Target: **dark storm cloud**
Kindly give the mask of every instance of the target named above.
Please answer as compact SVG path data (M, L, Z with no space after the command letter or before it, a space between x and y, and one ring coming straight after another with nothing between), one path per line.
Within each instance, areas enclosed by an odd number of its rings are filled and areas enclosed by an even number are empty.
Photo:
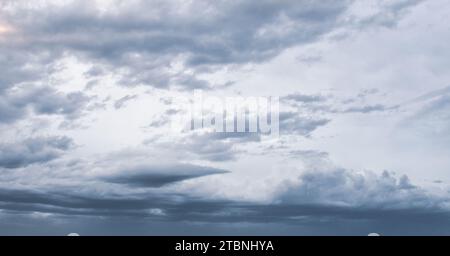
M344 25L339 18L351 5L353 1L314 1L304 0L295 2L287 0L279 1L265 0L256 2L240 1L218 1L212 2L199 0L189 3L184 3L177 1L136 1L125 4L117 2L120 12L101 12L92 1L75 1L66 5L54 6L50 8L26 8L18 4L13 12L5 9L3 16L14 26L23 31L34 47L55 47L56 49L73 50L85 53L95 58L130 64L133 53L148 54L159 59L180 54L188 54L187 63L190 66L258 62L274 56L290 46L310 42L339 26ZM398 13L421 1L400 1L384 5L384 13L376 13L375 17L396 17ZM28 19L17 19L18 15Z
M0 167L12 169L26 166L31 164L48 162L58 157L72 147L73 143L71 139L67 137L40 137L36 138L31 138L23 141L11 143L4 143L0 144Z
M167 206L166 200L170 201L170 196L160 196L149 194L144 197L143 195L137 196L133 195L129 196L114 196L110 195L98 196L94 194L85 195L85 194L70 193L53 189L49 191L47 190L40 191L19 189L0 189L0 204L2 209L12 210L20 212L36 212L53 213L65 215L89 215L94 216L139 215L143 216L148 215L144 210L151 209L156 205L161 206Z
M161 88L166 88L172 85L186 89L193 88L206 88L214 86L196 76L200 73L207 72L213 69L235 64L256 63L270 59L289 47L314 41L338 27L345 26L340 18L353 1L273 1L267 0L255 2L241 1L217 1L213 4L208 1L195 1L186 5L175 1L138 1L126 4L117 2L120 12L101 12L92 1L81 0L62 5L55 5L32 8L21 2L7 1L0 4L0 13L4 22L13 28L13 32L2 36L0 43L0 94L0 122L9 122L25 117L24 109L9 102L6 90L23 83L42 83L47 76L55 72L55 63L63 57L76 55L87 63L92 63L94 67L84 74L96 78L109 72L121 77L119 83L125 85L145 84ZM38 112L75 112L80 106L76 104L69 109L41 104L37 106ZM386 6L385 13L398 13L418 1L403 1ZM167 72L173 62L183 63L183 70ZM79 102L81 95L74 95L67 96L73 99L72 103ZM39 98L48 102L53 99L51 95L47 95L51 99ZM180 5L184 6L178 11L174 12ZM182 72L191 68L194 72ZM366 25L371 21L360 21ZM385 15L391 17L397 15Z
M353 207L390 208L409 208L413 206L419 206L419 208L437 208L443 205L447 199L429 195L419 187L413 185L410 181L408 177L404 175L399 178L392 173L385 171L380 175L372 173L359 173L343 169L338 169L331 171L313 171L305 173L300 176L303 185L291 188L286 191L280 200L286 203L291 203L300 202L304 203L309 202L353 206Z
M154 234L178 234L178 229L167 230L167 227L180 225L186 228L197 223L203 223L219 232L226 230L222 225L228 226L241 223L248 225L274 225L274 229L286 225L302 229L308 227L304 234L356 234L360 232L370 233L375 231L387 234L424 234L432 231L439 234L445 231L442 226L449 226L450 211L446 207L448 200L443 197L431 195L412 183L407 176L398 176L386 171L380 175L372 173L362 173L341 169L323 171L315 170L301 174L298 178L299 182L286 187L272 202L255 202L227 199L216 199L208 197L194 197L184 193L173 193L161 190L160 186L181 180L195 178L223 172L217 169L188 165L174 165L166 168L122 168L120 174L111 174L101 178L95 189L68 189L62 185L45 188L6 188L3 183L0 189L0 214L4 217L15 216L16 221L0 231L5 234L14 229L16 224L25 221L37 224L29 218L38 218L49 225L54 221L64 220L68 223L91 223L96 227L100 220L115 223L125 223L134 227L138 223L151 226L160 222L166 229L153 230ZM115 180L117 186L127 185L131 190L126 193L117 194L117 190L108 190L101 181L106 177ZM85 232L102 233L106 230L99 227L85 230ZM141 232L145 234L151 231L132 228L132 233ZM317 152L304 152L299 155L316 155ZM270 230L262 229L258 234L269 234ZM341 229L344 223L351 231ZM289 234L295 234L300 231L291 230ZM319 232L324 224L327 228ZM245 230L253 235L251 229ZM233 234L237 231L228 230ZM140 190L147 187L146 191ZM396 228L391 228L394 223Z
M272 203L258 203L190 197L186 195L165 193L143 192L119 196L113 193L88 193L77 190L64 191L56 188L49 190L0 189L0 207L4 210L0 213L5 217L16 216L15 224L31 220L28 218L39 218L50 226L52 221L65 220L69 223L91 223L95 228L82 229L88 233L102 233L106 230L97 226L102 221L110 222L118 228L118 223L125 223L122 227L138 225L148 227L143 229L132 228L131 234L179 234L179 228L169 228L176 226L186 228L202 222L217 232L223 232L227 230L224 226L243 223L256 227L263 224L266 228L256 230L246 229L247 234L271 234L268 224L276 229L287 225L293 229L288 232L284 229L278 234L355 234L364 235L375 231L384 234L444 234L450 225L449 221L450 213L444 205L447 200L427 194L418 187L411 184L405 176L398 178L387 172L381 175L365 176L346 170L336 170L331 172L314 172L303 174L299 178L302 182L288 190ZM13 223L6 229L2 229L3 234L15 229ZM236 234L237 230L229 229L230 234ZM157 230L150 227L161 225ZM116 230L118 235L125 231ZM343 229L341 224L348 228Z
M303 224L316 225L319 223L347 223L350 225L364 225L364 223L378 223L378 229L391 223L397 223L400 225L412 225L416 222L425 223L434 223L440 221L448 222L449 212L438 208L427 208L413 207L405 209L398 209L388 208L388 209L364 207L351 207L335 205L313 204L290 204L272 205L250 204L236 204L223 202L220 204L215 204L193 203L182 205L181 208L174 208L174 212L170 211L167 212L169 219L179 221L184 220L211 223L240 223L244 222L257 223L272 223L296 225L305 225ZM175 210L184 210L184 215L179 214L175 214ZM330 228L329 233L336 232ZM415 231L420 232L420 228Z
M47 89L33 90L28 93L30 97L15 100L8 90L15 86L25 83L41 83L55 71L55 63L65 56L75 55L95 66L84 75L95 77L103 75L108 71L120 77L119 83L125 85L143 84L163 88L173 85L188 88L206 88L213 86L195 75L225 65L258 62L275 56L287 47L312 41L337 26L338 17L343 13L348 5L348 1L329 1L323 2L261 1L257 4L244 1L233 2L223 1L212 3L205 1L197 1L187 6L186 12L172 12L181 3L164 1L158 2L139 1L122 6L120 12L99 13L91 1L76 1L67 5L53 6L49 8L29 8L19 3L7 2L0 6L0 13L5 22L14 28L14 32L7 35L7 40L0 40L0 123L9 123L27 117L27 107L32 107L36 114L61 114L72 119L81 113L87 99L82 93L60 95ZM183 63L185 69L194 69L195 73L167 72L172 62L178 59ZM115 106L123 105L118 102Z
M291 186L276 199L276 203L269 203L221 202L217 205L207 204L202 206L201 202L187 202L182 205L184 215L177 215L169 209L166 214L175 218L189 220L219 222L239 222L246 221L263 223L267 222L299 224L325 222L347 221L355 223L365 222L378 222L380 226L397 222L403 225L417 221L433 223L437 220L443 220L450 216L450 212L445 206L448 201L445 197L439 197L427 194L424 190L412 184L407 176L402 176L398 178L389 172L385 172L380 175L372 174L362 174L343 169L332 171L312 171L301 175L299 185Z
M105 193L99 194L95 192L69 191L62 188L53 187L48 189L22 189L0 188L0 207L2 210L13 211L21 213L31 213L36 212L54 214L58 214L63 216L84 215L89 216L108 217L117 216L152 217L170 219L179 219L185 210L192 214L196 211L203 213L207 213L214 214L218 211L222 211L232 203L229 201L202 199L174 193L166 193L152 190L144 192L118 195L115 193ZM172 216L166 216L169 211Z
M41 9L22 8L19 4L13 11L3 10L3 15L7 21L19 31L17 36L8 40L11 44L15 42L21 46L15 50L27 52L53 49L55 53L67 51L89 59L97 64L101 63L110 70L116 69L122 76L123 84L146 84L158 87L166 87L174 84L194 88L206 88L210 86L208 82L191 75L180 73L168 73L163 70L175 59L180 57L186 68L192 68L199 72L225 65L264 61L275 56L288 47L313 41L338 26L339 17L349 5L351 1L296 1L276 1L264 0L257 3L242 1L217 1L213 4L208 1L197 1L183 5L186 10L173 12L181 3L174 1L139 1L121 6L121 11L100 13L90 1L77 1L67 5ZM4 48L13 47L7 42L2 42ZM89 72L85 75L97 75L99 72Z
M61 42L79 50L102 55L107 57L123 55L130 52L163 52L184 52L192 54L188 62L196 65L222 63L246 62L263 57L292 44L310 41L333 28L339 15L345 10L350 1L327 1L319 3L308 1L295 2L289 1L261 1L257 4L244 1L233 2L221 1L217 2L213 5L206 1L196 1L187 8L202 12L206 9L204 16L179 14L168 10L175 7L177 2L158 3L138 0L138 4L123 9L120 14L110 14L100 15L88 5L80 4L81 8L75 13L68 5L67 9L51 11L56 15L47 15L48 18L41 21L40 32L60 35L62 39L49 42L64 46ZM277 24L284 25L282 18L303 24L294 28L286 34L270 31L268 25ZM68 42L68 35L78 34L80 27L85 32L95 32L96 37L89 39L82 38ZM143 11L156 9L156 16L148 17ZM112 39L110 36L120 32L121 37ZM96 43L92 44L93 39Z
M180 164L176 165L147 165L137 166L122 170L118 174L109 176L105 178L106 181L140 187L159 187L173 183L185 180L197 178L210 175L227 173L225 172L227 171L214 168L208 167L185 164Z
M8 189L4 188L0 189L0 201L3 209L28 212L34 211L72 215L77 214L100 216L115 216L119 215L144 216L160 212L159 217L174 220L213 222L275 222L300 223L309 219L318 220L335 220L342 219L351 220L392 221L404 218L411 220L426 217L438 217L449 216L449 211L445 206L447 199L427 194L424 190L412 184L406 176L397 177L387 171L380 175L357 173L343 169L331 171L315 171L302 174L299 178L299 185L289 186L274 202L262 203L255 203L236 200L224 200L152 191L118 195L114 193L102 193L77 190L65 191L63 187L43 190ZM176 174L167 179L166 170L162 171L163 175L147 175L148 167L142 175L139 169L138 174L123 172L123 176L108 176L122 183L140 187L154 187L178 181L180 176ZM200 167L188 167L196 169L198 174L187 178L194 178L216 173L223 173L223 171ZM174 172L174 167L168 171Z

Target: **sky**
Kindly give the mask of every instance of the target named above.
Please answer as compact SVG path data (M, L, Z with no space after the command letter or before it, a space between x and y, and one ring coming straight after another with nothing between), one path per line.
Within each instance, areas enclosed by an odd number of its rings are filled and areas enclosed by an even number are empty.
M286 0L236 1L176 0L33 0L0 0L0 235L65 235L73 232L82 235L366 235L373 232L385 235L450 235L450 44L450 4L445 0L346 0L338 1ZM196 90L213 97L271 97L279 99L279 136L268 138L264 133L220 133L205 129L173 129L170 122L188 111L175 103L178 98L192 99Z

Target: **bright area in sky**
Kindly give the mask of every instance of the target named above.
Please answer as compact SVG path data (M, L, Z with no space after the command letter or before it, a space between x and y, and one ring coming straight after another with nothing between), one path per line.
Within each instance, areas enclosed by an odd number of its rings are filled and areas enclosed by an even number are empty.
M0 34L2 34L7 33L12 31L12 28L5 24L2 24L0 21Z

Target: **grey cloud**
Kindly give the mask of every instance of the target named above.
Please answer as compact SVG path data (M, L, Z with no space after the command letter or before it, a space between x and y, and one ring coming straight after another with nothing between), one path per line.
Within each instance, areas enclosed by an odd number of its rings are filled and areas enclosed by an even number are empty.
M323 57L319 55L306 55L304 56L299 56L297 59L298 61L306 64L310 66L316 63L318 63L322 61Z
M255 142L260 141L261 138L259 133L253 132L248 132L248 119L247 121L246 128L246 132L208 132L194 133L190 136L194 140L198 140L207 142L222 141L233 141L237 143L251 142ZM237 129L235 125L235 130Z
M338 223L356 226L367 225L389 232L391 223L396 223L404 228L418 222L432 225L448 223L449 211L443 205L445 201L438 197L429 195L403 178L397 179L387 172L372 180L363 178L349 171L338 170L330 173L308 173L301 177L300 188L286 191L274 203L258 203L200 198L170 194L145 192L121 197L105 194L83 194L72 192L64 192L56 190L41 192L30 190L0 189L0 205L3 209L13 212L25 213L38 212L59 214L63 216L100 216L110 218L121 216L128 216L138 220L166 220L170 223L183 223L187 225L194 222L208 223L213 226L219 223L258 223L282 225L286 224L299 226L306 225L316 226L320 223L326 223L330 232L343 232L332 225ZM419 233L424 230L416 227L408 232ZM155 215L156 211L165 213Z
M17 84L32 82L42 79L47 73L48 69L56 56L45 50L36 53L32 53L20 48L16 49L14 44L9 46L0 41L0 66L2 67L0 70L0 96L6 90ZM1 6L0 11L1 13Z
M410 182L408 177L404 175L398 178L391 173L385 171L380 175L368 172L359 173L343 169L328 171L322 171L320 170L308 172L300 176L301 185L293 187L281 196L281 201L287 203L307 203L337 205L343 205L349 207L380 209L406 209L418 207L424 209L437 209L443 207L447 199L443 197L432 196Z
M213 132L215 133L210 133L205 135L205 137L211 140L224 140L235 141L236 143L253 142L257 142L261 140L261 136L259 133L253 132Z
M307 137L311 136L312 132L313 132L320 127L328 124L331 120L324 118L319 118L305 117L296 112L281 112L279 117L280 127L280 132L283 134L298 134Z
M246 143L259 142L261 139L261 134L257 133L243 132L221 132L207 131L203 129L199 129L182 133L182 136L173 139L169 141L165 141L164 138L156 138L148 139L143 142L144 145L159 148L170 149L172 153L185 156L190 159L198 159L219 162L235 160L240 152L241 154L243 150L237 149L238 146L248 144ZM150 124L150 127L158 127L166 124L170 121L166 119L158 119Z
M114 105L115 109L119 109L123 107L124 106L126 102L136 99L139 96L135 95L127 95L115 101Z
M117 174L106 177L105 180L115 183L126 184L131 186L154 187L159 187L184 180L197 178L210 175L227 173L225 172L227 171L214 168L208 167L185 164L180 164L176 165L147 165L137 166L122 170Z
M433 231L441 234L445 229L435 228L450 224L448 220L450 213L446 207L447 199L428 194L419 187L412 184L406 176L397 177L388 172L378 175L368 173L364 174L342 169L330 171L313 171L303 174L299 178L301 182L291 185L271 202L259 203L236 200L228 200L214 199L163 192L148 191L118 195L112 191L104 190L102 194L97 192L104 186L96 186L97 190L63 190L64 187L38 190L5 188L0 188L0 208L3 209L2 214L13 214L25 219L35 213L49 214L46 220L67 219L68 223L87 222L98 223L98 215L104 220L114 221L118 218L128 217L138 222L152 223L156 221L164 221L168 225L179 225L187 227L194 223L208 223L208 227L215 227L219 233L221 223L227 225L245 223L252 225L273 225L277 227L285 225L294 226L298 228L309 227L307 234L316 233L322 224L328 227L317 234L349 234L338 226L344 225L354 232L362 227L388 234L402 233L415 234L427 233ZM165 234L177 234L177 230L173 229ZM122 182L134 186L134 180ZM93 230L89 232L104 232L104 229ZM271 233L265 229L258 234ZM137 188L148 185L137 183ZM392 229L392 223L396 223L396 228ZM161 234L162 229L154 234ZM135 228L132 232L139 232Z
M163 114L156 116L153 117L153 119L148 126L148 127L157 128L167 125L171 121L170 119L171 117L180 113L184 113L186 112L180 109L169 107L171 108L166 109ZM163 104L168 105L172 104L171 99L160 99L160 100Z
M158 128L163 126L169 123L171 121L166 117L161 117L151 122L151 123L147 126L153 128Z
M105 74L105 70L100 67L96 66L94 66L84 73L85 76L88 77L97 77L102 75Z
M328 158L329 154L327 152L312 150L292 150L288 152L288 155L294 157L299 157L305 160L314 160L316 159L320 160L326 158Z
M391 28L396 26L402 15L413 7L425 1L423 0L396 0L392 1L387 1L375 6L377 7L370 6L370 2L363 2L363 8L372 9L372 14L367 16L359 17L352 17L351 20L354 26L360 28L364 28L368 26L382 26Z
M299 93L293 93L295 94L290 94L281 98L282 100L287 101L292 101L298 103L305 103L322 102L327 100L327 97L326 97L322 95L311 95Z
M194 134L182 140L178 148L190 153L202 159L206 159L212 161L227 161L235 159L236 155L236 152L233 147L233 143L229 141L212 140L206 135L198 135Z
M151 195L136 197L131 196L127 197L107 196L84 195L80 193L66 193L62 191L55 190L45 191L41 191L18 189L0 189L0 196L1 208L11 210L22 212L32 212L34 211L48 213L54 213L66 215L89 215L96 216L135 215L140 211L147 209L151 209L154 205L165 205L163 199L169 199L169 197L159 197L155 195ZM145 214L140 215L145 217Z
M237 132L201 132L193 132L181 140L179 147L194 154L198 157L212 161L225 161L234 160L237 156L238 151L235 147L242 144L260 141L261 137L260 133L253 133L247 132L243 133Z
M365 98L378 93L379 91L375 89L368 89L361 91L357 96L340 101L342 105L332 101L333 98L340 99L334 95L321 95L319 94L313 95L298 93L289 94L281 98L282 103L295 107L300 112L306 112L328 114L362 113L367 114L375 112L382 112L399 109L400 105L389 106L382 104L365 104ZM287 112L282 114L286 117L295 113L293 112Z
M222 206L219 203L215 204L206 204L198 203L186 204L181 207L184 211L184 215L176 215L169 211L169 216L173 216L174 220L194 221L206 223L240 223L244 222L257 223L269 223L286 224L299 226L304 225L309 225L316 226L320 223L326 223L329 225L346 223L355 227L369 223L378 223L374 227L381 229L385 229L391 223L396 223L400 225L412 225L417 222L422 222L431 223L446 220L450 215L447 211L437 208L430 208L412 207L404 209L386 208L353 207L334 205L312 204L275 204L271 205L255 204L240 204L221 202ZM416 228L415 232L420 233L423 228ZM336 231L330 228L328 232L332 233Z
M221 1L212 4L207 1L196 1L186 5L187 10L179 12L169 11L179 4L175 1L139 1L121 6L121 12L117 13L108 12L100 14L91 1L79 1L58 7L39 9L27 9L18 4L13 11L2 10L4 18L19 30L21 35L27 38L27 47L36 50L43 48L61 52L67 50L104 65L109 69L116 69L123 77L123 82L129 84L148 84L158 87L166 87L172 85L178 85L196 88L204 88L210 85L193 75L180 74L169 74L163 70L176 58L184 56L184 65L200 72L218 66L262 61L275 56L287 47L310 42L338 26L338 19L348 6L351 1L327 1L317 2L305 1L297 2L264 0L257 4L244 1L231 2ZM202 14L188 15L191 11ZM148 10L152 10L152 15L147 15ZM98 71L86 73L96 75ZM19 20L19 16L28 18Z
M17 31L7 35L9 39L0 41L0 63L3 68L0 72L0 90L25 82L37 82L50 73L52 65L64 56L75 55L86 62L93 64L93 68L84 74L89 77L98 77L108 71L122 77L121 83L125 85L134 85L143 84L161 88L166 88L173 85L183 88L207 88L214 86L199 78L197 74L230 65L265 61L277 55L286 48L311 42L336 28L349 25L341 18L354 1L276 1L266 0L255 3L244 1L220 1L212 3L200 0L185 4L180 12L171 11L178 8L179 3L175 1L136 1L132 3L115 2L120 8L120 12L101 12L92 1L83 0L70 2L63 5L43 6L43 8L28 8L26 3L6 3L0 7L0 12L4 20ZM373 17L362 19L355 19L350 22L365 25L375 23L382 14L396 20L399 13L420 1L394 1ZM184 69L175 73L167 71L174 61L181 62ZM191 69L195 72L183 72Z
M407 176L397 177L386 171L379 175L371 173L360 173L342 169L331 171L312 171L301 175L299 185L290 186L271 203L220 202L216 205L211 203L204 205L200 202L188 202L182 205L184 212L183 216L169 210L167 215L182 220L193 220L207 222L237 222L241 221L287 223L294 225L317 223L323 222L328 223L343 223L347 222L351 225L362 225L362 223L376 223L380 229L385 229L392 223L399 223L399 225L406 225L417 222L423 222L432 223L438 220L443 220L450 216L450 212L446 205L448 198L432 195L411 183ZM421 228L414 231L420 232ZM220 204L226 206L221 208Z
M203 129L195 130L184 133L181 137L169 142L165 142L145 141L144 144L156 147L170 148L177 152L182 152L195 158L203 159L211 161L226 161L235 160L237 156L245 150L238 147L248 144L246 143L260 142L263 135L258 132L248 132L248 119L247 122L247 132L221 132L207 131ZM308 137L318 128L327 124L330 120L322 118L312 118L303 116L296 112L282 112L280 115L280 131L282 135L298 135ZM151 127L157 127L168 123L168 118L160 118L150 124Z
M81 92L74 92L66 94L58 93L49 88L45 88L30 94L27 98L22 99L32 105L35 112L39 114L57 114L62 115L69 119L73 119L80 116L90 100L88 96Z
M363 113L380 112L392 109L392 107L387 107L383 105L379 104L374 105L356 106L348 108L343 111L345 113Z
M215 1L197 1L183 5L175 1L117 1L119 11L102 13L93 8L93 1L82 0L66 5L56 5L51 8L29 8L16 1L8 1L0 4L0 14L4 20L16 28L17 32L0 41L0 124L9 124L33 114L62 116L68 122L83 115L90 98L81 92L64 93L42 86L55 69L54 64L63 57L75 55L83 64L96 64L85 75L87 79L98 79L109 72L121 78L120 83L124 85L148 85L160 88L177 87L184 89L219 87L200 78L202 74L227 66L263 62L276 56L289 47L310 43L345 23L340 17L354 1ZM69 175L61 184L48 187L34 182L19 176L22 172L28 175L46 175L37 165L56 159L72 148L73 142L67 137L38 137L19 142L0 144L0 166L5 174L0 183L0 222L0 233L23 231L34 214L50 214L48 219L65 220L60 226L75 228L85 225L91 233L103 232L113 225L119 235L124 229L133 234L139 231L176 233L189 227L198 230L199 226L191 223L208 223L203 231L220 233L231 224L259 225L253 234L264 234L275 225L281 234L303 232L305 226L312 230L322 229L322 234L328 232L355 230L366 224L370 227L392 232L394 225L398 231L420 232L426 229L448 232L450 225L446 196L440 197L427 193L404 176L399 178L388 172L378 175L356 173L345 169L322 171L314 170L298 177L298 184L285 183L282 192L271 202L259 203L236 200L211 199L208 194L204 198L165 192L178 182L226 172L219 169L186 164L161 166L145 165L119 169L119 172L99 177L76 177L87 170L78 170L78 162L67 172L58 177ZM178 157L188 153L190 160L228 161L237 158L237 145L261 140L259 135L250 133L207 133L189 135L174 143L153 145L158 149L173 148ZM417 116L416 122L418 126L438 128L439 135L447 136L449 129L448 95L437 95L446 91L435 92L420 99L432 100ZM308 136L331 121L327 118L305 116L296 112L282 112L280 118L281 133ZM391 109L383 105L368 105L354 106L338 111L325 104L326 98L316 95L290 94L285 100L307 105L309 110L319 109L327 113L369 113ZM374 16L356 21L358 25L377 24L392 26L402 11L420 1L391 1ZM289 151L290 156L312 159L327 157L325 152L302 150ZM114 107L119 108L134 96L128 96L117 101ZM156 220L161 221L158 231L146 225ZM34 219L35 231L49 228ZM157 127L168 122L166 118L152 124ZM93 164L87 173L92 174L98 166ZM13 2L18 8L2 8ZM181 70L172 70L174 64L181 64ZM107 228L95 226L101 220ZM127 225L132 221L135 229L131 231ZM108 165L113 165L130 159L125 158ZM91 80L89 87L100 80Z
M41 86L49 81L45 80L51 72L56 69L54 62L60 54L48 49L41 49L37 51L30 51L27 47L23 47L18 43L8 37L8 40L0 40L0 123L11 123L28 116L28 107L32 107L31 103L36 103L37 107L45 110L44 104L52 104L44 102L46 99L42 98L42 94L45 90L48 94L50 89ZM56 99L52 97L48 101ZM2 11L2 7L0 7L0 14ZM29 97L25 97L26 93ZM38 95L31 95L35 93Z
M298 112L304 112L306 111L312 113L331 113L333 112L332 108L330 104L330 100L333 96L329 95L313 94L305 94L297 92L298 93L289 94L280 98L282 104L296 108Z
M198 205L201 212L216 209L221 209L225 206L221 202L195 198L175 193L148 190L144 192L138 192L123 194L119 195L111 191L105 190L100 194L92 190L68 190L63 187L54 187L45 189L5 188L0 188L0 209L21 213L30 213L37 212L42 213L57 214L63 216L99 216L103 217L124 216L144 218L150 217L159 219L162 218L173 218L166 215L169 212L174 215L178 215L183 213L183 209L190 210L189 206ZM134 184L132 180L130 184L140 187L143 184ZM106 188L100 184L97 184L99 188Z
M213 85L206 80L200 79L192 75L180 75L171 80L171 83L178 85L182 85L190 89L207 89Z
M392 211L384 210L374 211L369 215L376 216L389 216L384 221L377 218L367 219L355 221L350 219L330 219L318 218L314 219L300 218L294 219L290 222L275 222L270 217L264 222L237 222L231 223L223 220L219 222L207 223L200 221L169 221L153 217L131 216L112 216L105 218L98 218L84 215L62 216L57 214L39 213L40 212L28 213L11 210L4 210L1 214L3 220L0 224L0 235L66 235L75 231L83 235L167 235L190 236L197 234L208 235L228 235L232 236L241 235L270 235L274 236L279 235L283 236L290 235L343 235L364 236L375 231L384 235L449 235L448 230L450 226L448 215L442 212L404 211ZM335 213L339 211L335 208L320 208L316 207L314 211L310 209L310 213L331 211ZM272 208L255 208L253 212L260 213L266 212L269 216ZM341 209L340 212L344 213L346 209ZM365 212L361 211L360 216Z
M31 164L48 162L58 157L72 147L73 143L71 139L67 137L39 137L27 139L21 142L7 143L0 144L0 167L12 169L26 166Z
M23 105L19 104L15 104L14 102L10 102L10 100L1 95L0 96L0 123L10 123L15 121L25 116L26 112L26 110Z
M0 95L0 106L2 107L0 110L0 123L10 123L25 117L29 114L28 109L31 109L35 114L42 115L60 115L68 119L74 119L80 117L91 99L82 92L74 92L66 94L60 93L49 87L35 87L33 88L23 88L16 90L8 90L1 94Z
M94 80L90 80L87 84L86 83L85 90L89 90L93 88L99 84L99 80L95 79Z

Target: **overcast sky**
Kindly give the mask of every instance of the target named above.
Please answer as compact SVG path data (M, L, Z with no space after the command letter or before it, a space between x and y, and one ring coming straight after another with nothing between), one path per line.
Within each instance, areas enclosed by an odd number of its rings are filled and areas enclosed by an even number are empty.
M0 234L63 235L74 232L84 235L364 235L374 232L385 234L450 234L450 3L446 0L316 1L308 0L213 1L193 0L94 0L0 0ZM280 137L268 139L261 133L216 133L204 129L173 132L168 121L184 112L172 101L177 97L192 97L194 90L202 90L203 95L280 97Z

